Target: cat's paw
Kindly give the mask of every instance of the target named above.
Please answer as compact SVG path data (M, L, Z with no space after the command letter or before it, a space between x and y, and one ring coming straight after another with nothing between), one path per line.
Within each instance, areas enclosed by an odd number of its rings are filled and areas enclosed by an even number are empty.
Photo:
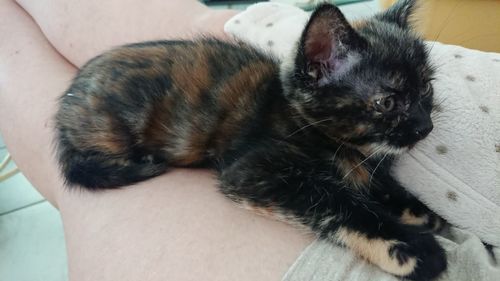
M410 280L423 281L433 280L446 270L447 266L447 261L445 253L443 249L436 240L433 235L426 233L424 234L417 234L408 241L396 244L390 248L389 253L392 258L396 258L400 264L407 264L411 261L417 261L410 263L414 266L409 273L402 276Z
M426 207L422 204L418 204L418 205L407 208L403 210L400 219L401 223L411 225L422 227L426 229L434 232L438 232L446 225L446 221Z
M432 234L418 232L422 229L420 227L406 226L405 229L398 229L398 238L388 239L370 237L358 231L354 231L344 228L339 229L336 234L337 236L337 241L351 249L361 257L376 265L385 271L396 276L418 281L431 280L440 275L447 267L446 255L443 249L437 242Z

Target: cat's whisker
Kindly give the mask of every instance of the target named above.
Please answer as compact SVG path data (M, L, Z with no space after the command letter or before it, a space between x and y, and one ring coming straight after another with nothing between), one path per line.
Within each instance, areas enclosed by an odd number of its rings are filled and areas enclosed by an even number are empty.
M436 72L442 68L442 67L446 65L446 62L440 62L444 60L445 60L446 56L444 55L440 55L442 56L437 56L433 59L435 60L432 64L432 69ZM436 61L440 61L439 65L438 63L437 65ZM434 78L433 80L435 80Z
M342 147L343 147L345 143L343 141L339 147L338 147L333 156L332 161L334 161L337 155L337 154Z
M373 177L377 169L380 165L385 159L389 153L390 152L386 152L384 155L373 170L370 177L368 186L370 187L372 182Z
M445 20L442 27L433 40L434 42L432 45L430 50L428 51L431 52L434 46L441 34L447 26L451 19L451 18L455 11L461 3L460 1L456 1L456 3Z
M440 107L446 102L443 100L441 101L436 102L438 103L434 102L433 105L433 111L437 112L436 111L439 113L439 109L443 109Z
M371 6L366 3L363 3L364 6L370 10L370 12L375 13L377 12L371 7Z
M337 151L335 151L330 163L331 163L330 169L332 169L335 162L334 162L338 153L340 150L345 144L345 142L342 142L338 148L335 150Z
M442 132L446 132L452 135L455 135L457 132L452 129L449 129L443 126L444 127L440 127L436 132L438 131Z
M362 161L355 166L346 173L343 178L344 180L348 175L349 177L350 173L356 169L367 161L373 156L383 149L383 145L379 145L375 150Z
M488 38L493 37L497 35L497 33L486 33L488 34L483 34L471 37L466 38L466 39L461 41L456 45L461 45L465 43L474 40L478 40L476 39L484 37Z
M304 130L312 126L328 121L334 121L330 118L325 118L327 119L320 120L306 125L293 132L284 138L286 138L286 139L298 133L299 132Z

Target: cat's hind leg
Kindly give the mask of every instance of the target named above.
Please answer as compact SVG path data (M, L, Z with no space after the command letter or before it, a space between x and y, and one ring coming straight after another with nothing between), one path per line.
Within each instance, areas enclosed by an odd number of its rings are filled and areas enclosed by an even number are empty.
M168 167L166 159L156 157L150 154L145 154L141 156L131 157L125 154L114 154L104 153L97 151L77 151L67 147L59 148L58 154L59 156L59 163L61 167L63 175L68 186L73 186L77 185L92 190L115 188L132 184L157 176L165 172Z

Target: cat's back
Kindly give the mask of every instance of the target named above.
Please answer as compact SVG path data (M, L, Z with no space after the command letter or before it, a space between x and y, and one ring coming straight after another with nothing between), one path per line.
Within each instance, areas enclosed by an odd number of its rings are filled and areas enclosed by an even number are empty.
M193 41L155 41L132 44L119 47L106 52L94 58L81 68L72 86L77 87L81 81L82 90L92 90L92 86L131 87L125 82L132 80L136 82L140 78L149 83L159 79L164 80L162 86L167 89L171 86L177 86L178 90L182 89L184 93L189 94L190 86L199 84L198 87L208 87L212 84L220 84L226 82L225 79L232 77L242 71L250 69L256 74L276 69L276 61L269 56L242 42L228 42L215 39L205 39Z
M268 92L269 84L276 83L279 70L278 64L270 57L247 45L239 42L225 42L212 39L193 41L161 41L132 44L111 50L91 60L81 69L70 87L62 97L56 120L60 142L81 151L96 151L118 155L141 154L145 151L165 151L172 162L185 165L202 161L208 149L221 150L252 117L256 112L263 95Z

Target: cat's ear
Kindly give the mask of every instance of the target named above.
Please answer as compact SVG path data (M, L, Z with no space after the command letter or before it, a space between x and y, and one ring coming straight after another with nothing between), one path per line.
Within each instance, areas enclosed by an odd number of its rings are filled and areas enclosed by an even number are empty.
M411 25L409 24L411 15L414 13L418 5L417 4L418 0L399 0L385 11L381 13L376 16L379 20L397 24L399 26L404 29L408 28Z
M324 85L341 76L345 73L359 61L359 49L365 42L355 31L338 8L332 5L324 4L316 9L310 18L308 23L303 31L299 47L299 67L318 85Z

